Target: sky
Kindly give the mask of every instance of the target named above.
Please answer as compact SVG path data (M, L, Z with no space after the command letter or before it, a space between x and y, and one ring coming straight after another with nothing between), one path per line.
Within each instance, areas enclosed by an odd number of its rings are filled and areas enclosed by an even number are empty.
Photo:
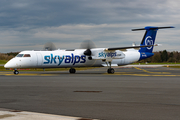
M180 51L180 39L180 13L179 15L180 7L180 0L0 0L0 53L17 52L25 50L42 50L46 42L53 42L57 48L62 49L70 49L79 48L81 43L85 40L91 40L95 43L96 47L122 47L131 46L133 42L139 45L143 37L145 31L131 31L131 29L139 28L143 28L146 26L156 26L160 27L167 26L173 26L176 28L158 30L156 38L156 44L162 44L162 46L154 47L154 51L160 51L164 50L171 51Z

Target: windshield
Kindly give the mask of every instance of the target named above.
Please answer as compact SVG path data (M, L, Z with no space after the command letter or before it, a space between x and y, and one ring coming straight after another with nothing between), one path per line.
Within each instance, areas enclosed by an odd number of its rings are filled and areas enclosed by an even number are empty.
M29 54L19 54L15 57L31 57L31 55Z
M30 54L24 54L23 58L24 57L31 57Z
M23 57L24 54L19 54L15 57Z

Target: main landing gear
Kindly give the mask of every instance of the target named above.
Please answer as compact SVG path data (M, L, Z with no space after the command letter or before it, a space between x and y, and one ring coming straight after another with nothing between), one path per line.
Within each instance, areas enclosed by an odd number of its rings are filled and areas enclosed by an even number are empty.
M19 71L18 70L14 70L14 74L17 75L19 74Z
M109 62L109 66L110 64L108 71L107 69L107 73L112 74L116 71L112 68L111 67L111 62Z
M70 68L69 71L69 73L75 73L76 71L76 69L72 68Z

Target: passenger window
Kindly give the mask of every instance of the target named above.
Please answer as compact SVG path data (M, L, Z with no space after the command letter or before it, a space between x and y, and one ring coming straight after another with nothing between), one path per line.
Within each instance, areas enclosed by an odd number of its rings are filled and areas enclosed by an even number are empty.
M23 58L24 57L31 57L30 54L24 54Z
M23 57L24 54L19 54L15 57Z

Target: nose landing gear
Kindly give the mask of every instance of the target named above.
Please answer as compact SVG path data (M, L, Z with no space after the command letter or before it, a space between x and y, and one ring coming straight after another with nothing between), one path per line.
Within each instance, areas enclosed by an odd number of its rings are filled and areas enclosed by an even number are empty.
M17 75L19 74L19 71L18 70L14 70L14 74Z
M115 72L113 68L110 68L106 71L109 73L113 74Z

